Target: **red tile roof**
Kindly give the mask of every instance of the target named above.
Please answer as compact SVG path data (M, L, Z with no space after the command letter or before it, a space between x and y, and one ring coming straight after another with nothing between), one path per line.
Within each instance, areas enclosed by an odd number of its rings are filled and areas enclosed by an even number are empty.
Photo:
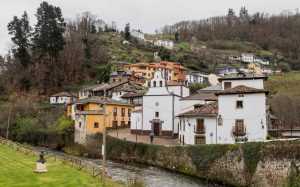
M180 114L179 116L217 116L218 112L218 103L216 102L212 102L214 103L207 104L199 108L194 109L190 111Z
M268 91L261 89L254 88L245 86L243 85L239 85L241 86L238 86L224 90L221 91L216 93L216 95L222 95L239 94L245 94L249 93L247 94L254 93L264 93L268 94Z
M217 100L217 96L213 93L199 93L197 94L191 95L184 98L181 100Z

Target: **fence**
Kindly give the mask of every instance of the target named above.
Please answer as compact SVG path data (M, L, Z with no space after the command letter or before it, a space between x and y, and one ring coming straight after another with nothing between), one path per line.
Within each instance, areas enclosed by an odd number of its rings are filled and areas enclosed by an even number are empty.
M2 137L0 137L0 144L5 145L17 151L22 152L26 154L30 154L36 156L40 153L38 152L43 151L47 154L45 158L46 159L52 158L56 161L59 160L63 162L68 164L77 169L85 172L93 176L94 177L99 176L102 172L101 168L100 167L93 164L89 163L86 161L73 156L68 155L63 153L50 152L44 149L40 148L32 147L8 140Z

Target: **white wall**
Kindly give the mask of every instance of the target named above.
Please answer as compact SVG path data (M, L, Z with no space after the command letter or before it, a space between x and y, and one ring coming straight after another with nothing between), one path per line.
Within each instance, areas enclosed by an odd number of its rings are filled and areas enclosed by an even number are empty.
M50 103L53 104L65 104L71 102L73 99L73 97L50 97Z
M129 93L127 92L120 91L118 92L112 92L112 99L118 101L122 101L121 95L122 97L125 93Z
M224 82L231 82L231 86L232 88L238 86L242 85L254 88L260 89L264 89L264 80L262 79L240 79L238 80L222 80L222 89L224 89Z
M82 144L86 144L86 134L87 136L86 129L86 120L85 115L76 115L75 120L75 128L74 141L77 143ZM80 125L80 121L81 123L81 128Z
M182 97L186 97L190 95L190 91L189 88L188 88L184 86L168 86L167 88L170 93L174 92L173 93Z
M140 112L132 112L131 115L131 127L130 125L131 130L137 130L135 129L141 130L142 128L142 113Z
M266 116L266 98L264 93L258 93L256 94L243 94L242 98L238 96L242 94L236 95L219 95L219 115L221 115L223 120L223 125L218 127L220 136L218 136L218 143L235 143L235 138L232 134L232 130L235 125L235 119L244 119L244 125L246 128L246 135L250 141L261 141L265 140L267 135ZM243 109L236 109L236 100L243 100ZM262 125L264 128L263 130Z
M179 135L179 138L181 138L182 143L184 138L184 143L187 144L194 145L195 143L195 137L198 136L205 136L206 145L207 144L215 144L216 142L216 118L214 117L184 117L186 118L181 118L181 127ZM195 132L197 121L197 119L204 119L205 133L206 134L196 134Z

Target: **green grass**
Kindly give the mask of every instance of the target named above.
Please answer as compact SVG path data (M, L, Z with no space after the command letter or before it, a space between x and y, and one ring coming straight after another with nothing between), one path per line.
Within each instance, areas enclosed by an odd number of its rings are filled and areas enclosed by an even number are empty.
M268 82L267 80L265 83L265 88L270 91L272 95L281 94L289 94L293 96L300 96L300 72L293 72L282 75L275 75L269 76Z
M69 186L76 187L92 187L101 186L99 178L94 178L87 174L72 167L62 163L61 161L47 160L47 165L48 173L40 174L33 173L36 168L36 163L37 157L18 152L2 145L0 145L0 186L11 187L15 186L30 187L44 186L48 187L52 186L54 187L61 186L65 187ZM112 181L111 179L106 179L108 186L121 186L123 185Z

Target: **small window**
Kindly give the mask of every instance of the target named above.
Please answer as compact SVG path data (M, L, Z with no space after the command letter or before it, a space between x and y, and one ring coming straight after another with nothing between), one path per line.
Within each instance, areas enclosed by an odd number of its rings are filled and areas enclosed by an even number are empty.
M121 111L121 116L124 117L125 117L125 108L122 108Z
M116 117L117 115L117 107L114 107L114 109L113 116Z
M128 109L128 117L131 117L131 109Z
M82 124L82 122L79 122L79 128L81 128Z
M122 95L122 92L119 92L120 95Z
M239 109L243 109L243 101L236 101L236 108Z
M159 112L155 112L155 117L159 117Z
M228 89L231 88L231 82L224 82L224 89Z
M160 82L160 86L161 88L163 84L161 80Z
M153 87L156 87L156 81L153 81Z
M114 84L115 80L115 79L113 79L112 81Z
M99 128L99 123L97 122L94 123L94 128Z

